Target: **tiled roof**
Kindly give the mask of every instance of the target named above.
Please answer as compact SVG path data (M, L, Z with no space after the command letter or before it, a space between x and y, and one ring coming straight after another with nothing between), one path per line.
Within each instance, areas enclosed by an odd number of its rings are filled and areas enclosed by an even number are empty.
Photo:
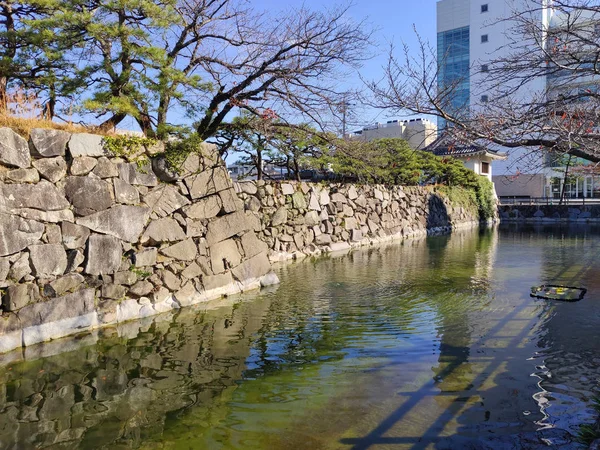
M450 141L445 134L437 139L424 150L428 151L438 156L469 157L467 156L486 155L496 159L505 159L507 154L494 150L492 150L482 146L473 144L463 144Z

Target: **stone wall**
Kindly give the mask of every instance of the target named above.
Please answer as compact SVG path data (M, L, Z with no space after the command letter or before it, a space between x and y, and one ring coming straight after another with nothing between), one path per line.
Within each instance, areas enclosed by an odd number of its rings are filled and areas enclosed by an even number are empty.
M254 214L245 212L243 203L237 196L225 167L211 146L203 146L202 153L189 156L178 174L168 171L160 147L143 149L143 153L119 158L106 152L100 135L75 134L54 130L34 129L28 142L8 128L0 128L0 287L2 291L2 313L0 323L0 352L86 330L151 315L214 298L278 282L269 262L266 245L254 233L261 227Z
M504 222L519 222L523 221L532 222L588 222L595 223L600 222L600 205L502 205L498 207L500 219Z
M159 145L119 156L108 153L101 136L34 128L28 142L8 128L0 128L0 285L1 292L0 353L106 325L120 323L279 282L270 265L274 262L433 233L447 232L456 227L479 223L476 205L459 206L428 187L395 187L297 183L233 182L213 146L207 145L187 158L178 174L169 169Z
M398 239L448 232L454 228L479 224L476 204L468 208L454 204L446 197L434 191L433 187L387 187L379 185L324 184L285 182L246 181L234 185L247 210L253 212L260 225L257 229L259 238L269 246L271 262L336 251Z

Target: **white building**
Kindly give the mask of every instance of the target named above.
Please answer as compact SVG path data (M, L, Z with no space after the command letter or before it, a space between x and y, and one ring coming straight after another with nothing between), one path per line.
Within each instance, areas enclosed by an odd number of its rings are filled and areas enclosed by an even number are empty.
M439 74L438 88L457 84L450 105L454 110L472 114L499 96L499 90L506 89L510 84L495 87L486 81L486 73L492 61L501 59L512 51L510 31L515 24L510 19L516 11L525 11L531 9L531 0L494 1L490 0L439 0L437 4L437 43ZM495 163L493 180L499 197L554 197L561 191L560 178L563 173L546 155L522 148L512 149L496 148L509 156ZM552 77L541 76L521 87L512 96L517 100L526 101L537 95L544 95L547 89L551 92L559 84L556 76ZM591 176L577 178L566 190L569 197L600 196L600 181ZM564 18L556 14L551 7L552 1L548 0L548 6L537 10L540 25L555 31L563 26ZM578 86L561 84L559 88L582 89ZM446 124L443 120L438 120L438 128L442 131ZM579 82L590 84L584 79Z
M437 137L437 126L430 120L418 118L404 121L396 120L392 120L385 123L379 123L365 127L361 130L353 132L350 136L352 138L368 141L385 138L401 138L407 141L410 147L414 149L422 149L430 145Z

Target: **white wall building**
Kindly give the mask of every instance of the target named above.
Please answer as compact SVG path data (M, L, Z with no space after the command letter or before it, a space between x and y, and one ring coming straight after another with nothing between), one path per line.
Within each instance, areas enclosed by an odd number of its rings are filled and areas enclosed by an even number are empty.
M438 85L439 89L459 81L450 105L458 111L464 111L473 114L500 96L500 91L510 86L509 82L497 87L486 81L486 73L492 61L501 59L512 51L510 46L514 37L509 34L514 25L510 19L516 11L526 11L533 8L531 0L440 0L437 4L437 20L438 62L439 68ZM521 148L513 149L495 148L506 153L508 157L494 164L494 181L499 196L535 197L544 196L555 196L559 190L555 184L560 172L549 166L544 154ZM511 96L515 101L526 101L538 95L545 95L546 89L552 90L554 80L541 76L518 88ZM563 18L556 15L551 7L552 0L548 0L548 6L537 10L535 20L545 27L560 28ZM594 192L593 180L589 178L568 189L570 196L593 196ZM437 124L441 130L446 126L441 119Z
M416 149L423 149L432 143L437 137L437 126L430 120L418 118L404 121L396 120L392 120L385 123L379 123L365 127L361 130L353 132L350 137L366 141L385 138L401 138L407 141L411 148Z

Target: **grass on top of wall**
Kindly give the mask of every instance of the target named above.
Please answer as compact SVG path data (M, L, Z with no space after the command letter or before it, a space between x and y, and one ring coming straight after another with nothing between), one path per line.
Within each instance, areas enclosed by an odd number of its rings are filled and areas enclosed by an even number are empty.
M16 90L8 93L6 101L7 105L6 109L0 108L0 127L6 127L11 129L26 139L28 139L32 129L37 128L55 129L70 132L89 132L106 135L108 133L101 133L96 129L71 122L65 122L59 123L44 117L44 108L42 104L36 96L21 90Z

